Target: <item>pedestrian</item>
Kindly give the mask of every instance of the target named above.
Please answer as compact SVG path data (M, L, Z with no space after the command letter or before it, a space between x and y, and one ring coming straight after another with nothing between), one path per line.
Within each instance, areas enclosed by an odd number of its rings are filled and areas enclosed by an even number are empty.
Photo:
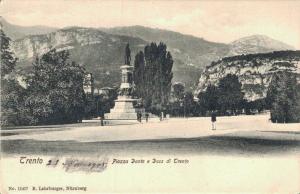
M140 116L138 111L137 113L137 121L140 122L140 120L139 116Z
M161 112L160 117L160 121L162 121L164 117L164 112Z
M147 111L145 114L146 122L148 122L149 114Z
M137 118L138 122L140 122L141 124L142 120L142 115L140 111L138 111L137 114Z
M99 113L101 126L104 126L104 113L101 109Z
M141 124L141 113L140 112L138 113L139 117L138 115L139 121Z
M211 115L212 129L212 130L216 130L216 113L213 111Z
M101 126L104 126L104 115L103 115L100 117L101 121Z

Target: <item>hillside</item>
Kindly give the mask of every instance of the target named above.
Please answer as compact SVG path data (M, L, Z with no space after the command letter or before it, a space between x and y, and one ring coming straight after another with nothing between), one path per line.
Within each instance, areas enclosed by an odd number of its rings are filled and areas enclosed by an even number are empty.
M126 27L104 28L100 29L108 33L121 35L125 35L133 37L137 37L150 42L158 42L162 41L166 43L175 60L174 73L176 81L180 81L186 84L187 87L195 88L197 83L196 82L204 68L209 65L213 61L215 61L227 56L231 56L244 54L262 53L283 50L294 49L293 47L281 42L262 35L255 35L239 39L229 44L211 42L204 39L171 31L160 29L141 26L130 26Z
M45 26L20 26L11 24L4 19L4 18L0 16L0 22L2 27L5 32L12 40L16 40L17 39L22 38L28 35L33 35L44 34L56 31L57 29L57 28Z
M236 40L229 44L230 48L230 53L227 55L231 56L244 54L257 53L262 53L275 51L284 50L294 50L295 48L280 41L276 40L264 35L253 35L251 36L243 37L243 38Z
M69 49L73 60L86 66L87 70L93 72L96 70L95 74L96 78L96 82L99 87L117 85L119 82L119 70L117 66L123 63L123 49L125 44L129 42L132 49L132 59L134 59L135 53L139 50L143 50L145 45L151 41L145 41L140 38L126 36L106 33L102 31L92 28L71 27L59 30L48 34L36 35L31 35L14 41L12 47L16 55L19 59L18 68L27 70L31 65L33 56L42 54L46 52L51 48L55 48L59 50ZM191 63L186 65L185 61L191 57L187 57L185 53L180 53L177 51L171 51L174 61L173 69L174 77L173 81L186 83L186 88L195 87L200 73L202 70ZM119 39L119 41L110 41L107 41L113 39ZM112 80L112 84L108 82ZM103 52L96 52L100 50ZM108 76L111 79L107 79Z
M159 42L161 41L167 44L169 49L175 56L177 60L181 61L182 65L194 66L201 69L211 62L211 61L216 60L226 55L229 51L228 45L221 43L216 43L207 41L202 38L195 37L190 35L186 35L176 32L171 31L140 26L131 26L127 27L118 27L105 29L104 27L100 29L104 31L112 34L116 34L129 36L142 38L144 40L151 42Z
M289 71L300 74L300 51L274 51L276 52L258 54L240 55L241 56L227 57L222 59L216 62L211 63L211 65L207 67L201 75L197 89L195 93L196 95L200 92L205 90L209 83L210 84L217 85L218 81L222 78L229 74L234 74L238 76L240 81L242 84L242 88L245 93L245 98L248 100L254 100L262 98L266 96L267 89L271 80L273 73L284 70Z
M212 62L220 59L224 57L239 54L245 54L261 52L268 52L276 50L283 50L290 49L290 46L275 40L265 37L261 40L262 36L254 36L237 40L230 44L216 43L207 41L202 38L200 38L171 31L140 26L136 26L109 28L101 28L97 29L93 28L71 27L58 30L42 26L24 27L11 24L2 19L4 32L14 39L19 38L13 42L13 49L19 59L18 68L27 70L31 65L33 55L40 55L52 48L62 49L66 49L70 50L72 59L79 63L81 63L91 72L95 73L97 86L111 86L119 84L119 71L118 66L123 63L123 49L125 44L129 42L132 48L132 60L137 50L142 50L147 43L152 42L163 42L167 44L168 49L171 53L174 59L173 72L174 75L173 82L181 82L185 83L186 88L192 90L196 88L199 77L204 68Z
M126 27L104 28L100 29L109 33L129 36L142 38L143 40L150 41L158 42L162 41L166 43L171 51L175 53L175 57L182 61L186 65L194 66L201 69L207 66L212 62L227 56L233 56L243 54L265 53L268 52L284 50L295 50L292 46L286 44L280 41L276 40L264 35L254 35L238 39L229 44L211 42L201 38L189 35L182 34L177 32L155 28L151 28L142 26L130 26Z
M176 32L166 30L150 28L141 26L130 26L128 27L103 28L99 28L108 33L120 35L124 35L134 37L138 37L149 42L164 42L168 46L168 50L171 52L174 59L174 65L173 69L174 77L174 81L182 82L185 83L187 89L191 88L195 88L197 83L196 81L199 77L199 75L205 66L211 62L211 61L219 59L224 56L228 53L228 45L221 43L216 43L207 41L201 38L195 37L190 35L186 35Z
M124 50L127 43L131 45L132 54L134 55L137 51L143 49L146 44L145 41L138 38L107 34L96 29L88 28L73 27L71 28L62 29L48 34L38 35L33 35L14 41L12 45L12 48L19 60L17 65L17 69L21 69L26 71L31 68L31 64L34 57L39 55L39 56L48 51L52 48L56 48L58 50L69 50L71 55L71 60L81 64L90 72L94 74L95 78L95 82L98 87L111 86L119 85L120 79L120 66L123 62Z

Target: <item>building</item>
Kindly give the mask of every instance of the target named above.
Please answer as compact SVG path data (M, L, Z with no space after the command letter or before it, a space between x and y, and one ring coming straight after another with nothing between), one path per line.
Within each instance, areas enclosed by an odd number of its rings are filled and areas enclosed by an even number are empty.
M93 96L94 94L94 79L92 73L88 73L87 75L86 73L84 80L83 87L85 94L89 94Z

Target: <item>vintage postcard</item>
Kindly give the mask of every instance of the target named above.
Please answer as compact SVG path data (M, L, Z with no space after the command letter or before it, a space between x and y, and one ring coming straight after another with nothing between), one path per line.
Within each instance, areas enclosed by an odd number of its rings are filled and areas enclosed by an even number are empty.
M122 0L0 0L1 88L1 111L0 194L35 194L46 193L95 194L106 193L262 193L266 194L281 193L300 194L300 1L292 0L241 1L233 0L210 1L206 0L158 0L152 1Z

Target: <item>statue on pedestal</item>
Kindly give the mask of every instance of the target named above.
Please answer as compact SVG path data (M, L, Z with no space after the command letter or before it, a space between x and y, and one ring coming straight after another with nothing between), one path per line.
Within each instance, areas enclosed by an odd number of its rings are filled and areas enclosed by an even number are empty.
M133 69L134 67L130 65L131 59L131 54L129 46L129 44L127 44L125 50L125 65L120 66L121 70L121 82L119 95L117 100L115 100L115 106L110 111L110 113L106 114L105 118L109 120L136 120L138 111L133 105L133 103L137 101L137 99L132 99L133 87L134 83L133 82Z
M130 65L131 59L131 51L129 47L129 43L127 43L125 50L125 65Z

